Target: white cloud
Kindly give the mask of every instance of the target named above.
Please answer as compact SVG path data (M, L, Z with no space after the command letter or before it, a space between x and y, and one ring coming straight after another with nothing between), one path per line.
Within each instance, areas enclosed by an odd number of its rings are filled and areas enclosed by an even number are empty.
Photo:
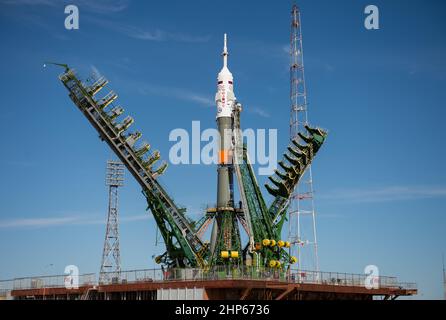
M101 73L95 65L91 65L90 67L93 72L93 74L97 76L97 77L101 77L102 75Z
M144 84L139 87L139 93L146 95L157 95L169 97L173 97L177 99L195 102L203 106L207 107L214 106L214 101L207 96L197 93L195 93L185 89L170 87L159 86L159 85Z
M77 0L74 4L81 10L85 9L87 11L98 13L113 13L120 12L126 9L129 4L129 0L97 0L93 1L89 0ZM1 0L0 2L7 5L28 6L44 6L51 7L64 6L72 3L67 1L55 0Z
M8 161L5 161L5 164L9 166L19 167L24 168L29 168L37 166L37 162L28 160L12 160Z
M335 65L331 63L328 60L324 59L314 58L316 57L305 56L307 57L304 57L306 67L310 66L317 69L321 70L327 73L331 73L335 71L336 71ZM289 63L290 55L290 44L285 44L287 45L283 45L279 51L283 54L283 58Z
M252 113L264 118L269 118L271 117L269 113L263 109L262 108L254 107L253 108L247 107L248 112Z
M282 45L281 49L283 52L284 53L289 56L290 54L290 45L288 44L284 45Z
M86 0L77 0L76 4L81 8L85 8L90 11L98 13L113 13L120 12L126 9L129 5L129 0L102 0L98 1Z
M22 219L6 220L0 221L0 228L23 227L44 227L71 224L74 222L78 221L78 217L66 217L56 218L26 218Z
M57 1L53 0L2 0L1 3L9 5L21 5L44 6L55 6L59 3Z
M89 17L86 17L88 21L89 21L103 28L105 28L135 39L147 41L171 41L189 43L199 43L206 42L210 40L210 35L192 35L184 33L178 33L170 32L156 28L150 30L146 29L136 26L119 23L115 21L111 21L107 20Z
M319 194L318 198L346 202L380 202L395 201L419 199L438 198L442 198L446 197L446 187L438 186L389 186L387 187L368 189L340 189L324 194Z
M145 220L151 219L152 217L149 211L147 214L136 215L132 216L128 216L120 218L120 221L123 222L129 222Z
M91 218L79 216L68 216L64 217L50 217L28 218L23 218L7 220L0 220L0 228L41 228L59 226L74 226L85 225L104 224L106 223L105 218L101 219L97 218ZM131 216L127 216L120 218L120 222L132 222L136 221L147 220L151 218L151 216L148 212L148 214L144 214Z

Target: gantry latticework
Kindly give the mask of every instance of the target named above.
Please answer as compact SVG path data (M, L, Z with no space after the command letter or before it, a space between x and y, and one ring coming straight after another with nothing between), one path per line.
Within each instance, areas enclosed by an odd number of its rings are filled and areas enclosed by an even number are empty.
M158 182L157 177L165 171L168 163L163 163L157 168L152 168L160 157L159 151L150 152L150 145L144 141L137 148L136 143L141 137L141 133L137 131L130 133L126 132L134 121L129 115L119 122L119 117L124 111L122 107L112 104L118 97L112 90L102 98L95 97L108 82L104 77L95 77L90 81L82 82L76 75L75 71L64 65L65 71L59 78L68 90L71 99L98 132L101 138L106 141L114 152L141 186L146 197L150 209L160 230L168 252L159 258L160 262L177 267L186 266L205 267L206 261L204 256L207 252L207 245L196 235L193 227L184 214L185 209L177 206Z
M118 191L119 187L123 186L124 176L124 166L122 162L109 160L108 162L107 160L106 183L109 189L109 198L106 231L104 243L99 282L101 283L116 282L120 278L121 268L120 250L119 231Z
M314 199L313 178L311 164L301 178L301 182L297 185L291 197L289 207L288 238L291 243L290 253L297 256L299 261L299 268L310 270L319 270L318 248L316 226L316 214L314 204ZM301 143L302 139L300 138L299 133L303 133L308 123L308 110L307 95L305 79L301 21L300 9L297 5L293 5L291 13L290 61L290 139Z

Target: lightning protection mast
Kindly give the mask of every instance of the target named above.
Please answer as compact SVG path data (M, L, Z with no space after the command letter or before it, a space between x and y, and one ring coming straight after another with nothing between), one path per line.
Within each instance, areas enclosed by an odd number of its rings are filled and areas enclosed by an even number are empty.
M289 222L288 237L291 244L290 254L298 257L298 262L299 270L312 270L319 271L318 251L316 225L313 192L313 183L311 166L309 166L302 178L300 183L296 187L290 199L289 212ZM290 139L302 139L298 136L298 132L305 133L304 125L308 124L308 109L305 80L300 10L297 5L293 5L291 13L290 63L290 101L291 105L290 124Z

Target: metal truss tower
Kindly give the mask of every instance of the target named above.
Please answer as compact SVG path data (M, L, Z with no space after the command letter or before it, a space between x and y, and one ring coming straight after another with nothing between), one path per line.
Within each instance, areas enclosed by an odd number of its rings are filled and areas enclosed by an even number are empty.
M118 209L118 187L123 186L124 172L124 164L119 161L112 161L107 161L106 181L106 185L109 186L109 198L108 213L105 238L100 273L100 283L108 283L120 278L121 267L120 258L119 231L118 225L119 220Z
M300 270L314 270L319 271L318 251L313 191L312 168L309 166L293 193L290 200L289 211L289 232L288 236L291 243L291 254L298 257L298 265ZM293 5L291 15L290 62L290 103L291 101L290 139L295 139L302 140L297 134L306 132L304 126L308 124L308 109L304 70L304 64L301 23L300 10L297 5Z
M444 255L442 256L443 268L443 284L444 296L444 300L446 300L446 272L444 259Z

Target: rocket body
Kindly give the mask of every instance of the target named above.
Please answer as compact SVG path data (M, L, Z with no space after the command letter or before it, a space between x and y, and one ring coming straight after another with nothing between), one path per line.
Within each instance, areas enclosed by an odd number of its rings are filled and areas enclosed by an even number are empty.
M241 251L240 242L237 222L234 210L233 181L234 171L232 156L233 144L233 110L235 99L233 88L233 77L227 66L227 60L228 54L225 34L224 39L223 62L223 66L217 77L217 92L215 96L215 101L217 109L216 120L219 133L219 144L217 190L217 210L212 231L211 238L210 249L213 254L213 262L219 261L223 262L219 256L222 251L230 250Z
M227 39L225 33L224 38L224 49L222 54L223 58L223 66L217 77L217 92L215 98L217 109L216 119L220 138L219 151L218 181L217 190L217 208L224 208L233 207L232 201L233 201L232 189L233 179L232 154L232 128L233 122L232 115L235 98L233 87L233 77L227 66L227 59L228 55L227 46Z
M233 207L232 200L233 197L231 187L233 178L232 155L231 147L232 141L232 117L219 117L217 120L219 134L220 138L219 155L218 175L217 194L217 208L224 208Z

